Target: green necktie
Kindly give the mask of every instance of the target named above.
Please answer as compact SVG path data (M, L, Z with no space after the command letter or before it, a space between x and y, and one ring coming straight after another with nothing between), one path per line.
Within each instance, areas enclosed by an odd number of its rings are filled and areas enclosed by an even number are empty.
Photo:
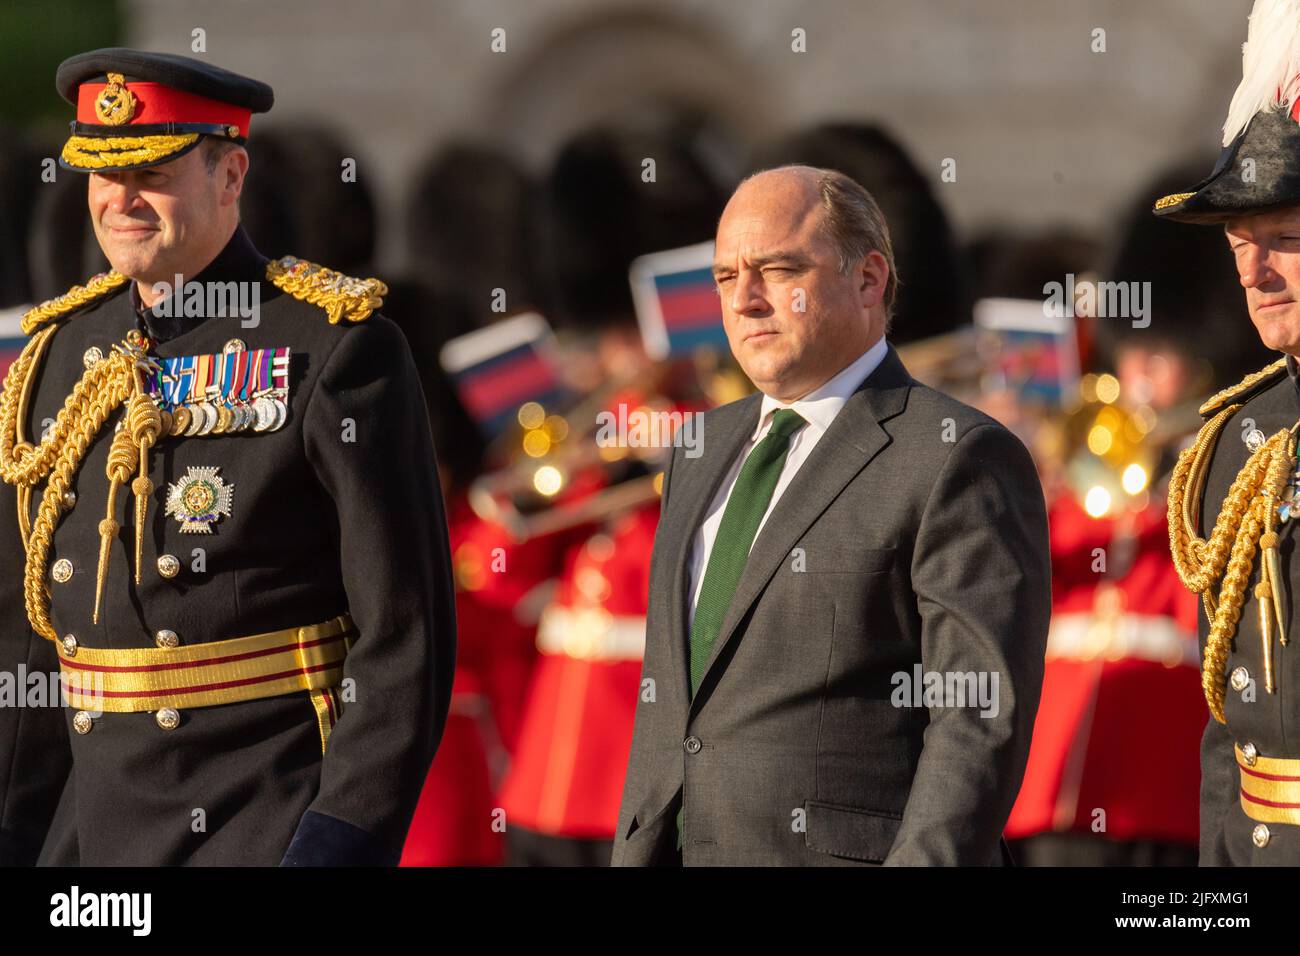
M729 496L720 525L709 556L690 634L691 698L697 692L711 652L747 561L756 534L767 509L788 455L790 436L806 423L793 409L779 409L774 414L771 428L746 459ZM678 848L682 845L683 810L677 814Z

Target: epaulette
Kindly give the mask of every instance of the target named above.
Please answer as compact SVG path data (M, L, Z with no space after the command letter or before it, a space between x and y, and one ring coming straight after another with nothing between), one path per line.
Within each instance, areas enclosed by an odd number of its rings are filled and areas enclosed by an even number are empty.
M39 327L49 321L71 313L103 297L123 284L128 277L115 271L95 275L83 285L73 286L68 292L34 307L26 312L21 319L21 327L24 334L30 335Z
M1240 403L1247 400L1286 372L1286 361L1285 357L1264 368L1247 376L1240 382L1217 393L1199 407L1201 416L1210 417L1231 401Z
M266 269L268 280L287 294L320 307L326 311L330 324L337 324L344 319L354 323L363 321L382 305L382 297L388 293L387 285L376 278L358 279L292 256L287 256L268 262Z

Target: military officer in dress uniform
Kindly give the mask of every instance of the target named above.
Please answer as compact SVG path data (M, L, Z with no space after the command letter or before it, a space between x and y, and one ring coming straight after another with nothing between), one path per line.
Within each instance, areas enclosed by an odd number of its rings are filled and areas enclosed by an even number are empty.
M1173 556L1184 585L1201 596L1202 685L1211 713L1201 746L1200 862L1204 865L1300 865L1300 653L1297 649L1300 557L1296 552L1297 465L1296 444L1300 428L1300 225L1300 81L1292 66L1300 52L1300 17L1293 4L1256 0L1243 59L1244 77L1232 101L1224 131L1224 150L1211 176L1188 191L1158 200L1155 214L1178 221L1219 225L1235 260L1251 319L1263 343L1284 356L1213 397L1200 408L1206 420L1193 445L1181 454L1170 484L1168 519Z
M250 116L272 107L269 86L185 57L108 48L72 57L57 70L57 89L78 110L60 165L89 174L89 206L96 235L113 269L26 313L28 341L0 396L0 476L5 481L0 549L0 667L60 671L66 706L56 727L46 711L0 707L0 846L10 860L60 864L394 864L446 718L455 656L455 622L446 526L425 404L410 350L396 326L376 314L387 288L290 257L268 261L238 225Z

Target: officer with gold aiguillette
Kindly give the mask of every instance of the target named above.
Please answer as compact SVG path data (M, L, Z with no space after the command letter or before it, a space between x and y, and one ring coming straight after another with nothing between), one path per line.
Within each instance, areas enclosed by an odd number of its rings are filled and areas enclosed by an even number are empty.
M1219 225L1235 260L1252 322L1265 345L1285 354L1278 361L1213 397L1200 408L1206 421L1192 446L1181 453L1169 491L1169 528L1174 561L1184 585L1201 596L1202 683L1211 714L1202 740L1201 865L1298 865L1300 858L1300 574L1296 526L1300 518L1296 443L1300 431L1300 163L1300 8L1294 2L1256 0L1243 57L1243 79L1232 100L1224 130L1224 149L1212 174L1190 191L1159 199L1154 213L1176 221Z
M238 222L251 116L273 105L269 86L187 57L107 48L73 57L57 70L57 90L78 110L60 165L87 175L93 231L113 269L28 312L22 324L30 340L4 382L0 416L0 670L59 671L66 707L0 706L0 862L64 864L395 864L447 714L455 651L455 626L445 520L425 405L411 354L398 328L377 314L387 287L289 257L269 261L256 250Z

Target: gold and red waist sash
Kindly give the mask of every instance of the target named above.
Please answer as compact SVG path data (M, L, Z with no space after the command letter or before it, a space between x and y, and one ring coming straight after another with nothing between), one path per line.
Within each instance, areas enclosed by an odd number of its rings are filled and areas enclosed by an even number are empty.
M308 690L320 722L323 744L338 716L340 700L335 690L342 681L344 661L357 633L350 615L344 614L324 623L215 642L173 647L116 649L75 646L71 651L58 644L63 692L68 705L78 710L119 713L153 712L163 708L190 709L261 699Z
M1248 817L1259 822L1300 825L1300 759L1254 756L1250 763L1239 746L1233 746L1240 773L1241 783L1240 799L1243 810Z

